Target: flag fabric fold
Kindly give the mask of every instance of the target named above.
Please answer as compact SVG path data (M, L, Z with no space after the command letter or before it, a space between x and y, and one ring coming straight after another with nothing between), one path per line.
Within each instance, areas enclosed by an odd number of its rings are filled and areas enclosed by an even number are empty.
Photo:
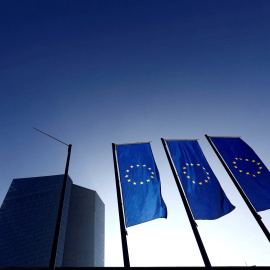
M252 204L257 211L262 211L270 209L270 173L264 164L250 146L244 142L241 138L237 137L233 138L229 137L210 137L211 140L241 187Z
M198 220L202 219L211 220L219 218L231 212L235 207L230 203L208 163L197 141L170 141L166 141L171 156L186 195L188 201L193 214L194 218Z
M167 218L167 209L165 204L161 195L161 190L159 173L156 165L154 159L151 148L150 143L141 143L139 144L116 145L116 147L122 193L125 216L126 227L128 227L158 218Z

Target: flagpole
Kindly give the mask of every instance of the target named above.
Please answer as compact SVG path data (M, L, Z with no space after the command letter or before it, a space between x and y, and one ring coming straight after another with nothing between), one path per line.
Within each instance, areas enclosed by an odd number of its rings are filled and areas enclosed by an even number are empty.
M68 151L65 169L64 179L63 182L61 194L59 206L57 218L54 235L53 242L53 244L51 252L49 267L49 269L55 269L56 265L57 250L59 237L60 232L62 215L66 188L68 172L70 159L72 145L71 144L67 144L44 132L40 130L33 127L33 129L34 129L46 135L59 142L68 146Z
M117 195L118 208L119 216L120 227L122 243L122 247L124 264L124 268L126 269L130 269L129 252L128 254L127 237L126 239L127 232L125 227L124 214L122 200L122 198L120 190L119 177L117 161L116 150L116 146L113 142L112 144L112 148L114 165L115 175L115 179Z
M267 238L270 243L270 234L268 230L262 221L262 219L260 215L257 212L245 193L229 168L219 152L213 143L211 139L208 135L205 134L206 139L207 139L217 156L224 167L226 171L230 177L232 181L248 207L251 212L259 225Z
M66 164L64 177L62 189L61 194L59 207L58 214L55 231L54 237L52 251L51 250L50 266L49 264L50 269L55 269L56 265L56 260L58 243L60 232L62 215L64 203L65 195L67 180L69 165L70 158L72 145L70 143L68 146L68 152Z
M161 140L165 151L172 171L174 176L175 180L177 186L184 205L189 221L191 226L201 254L203 260L206 268L211 269L212 269L212 267L206 251L201 238L199 232L197 228L197 225L194 218L187 199L179 177L173 163L172 158L169 152L166 142L162 137Z

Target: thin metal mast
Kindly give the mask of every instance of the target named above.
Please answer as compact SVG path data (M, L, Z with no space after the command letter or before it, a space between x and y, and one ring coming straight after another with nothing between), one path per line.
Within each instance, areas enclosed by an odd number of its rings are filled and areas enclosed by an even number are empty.
M113 142L112 144L112 148L114 165L115 175L115 179L117 195L118 208L119 214L120 229L121 233L122 245L123 256L124 264L125 269L130 269L129 252L128 254L127 237L126 239L127 232L125 226L124 213L120 188L119 179L118 167L117 163L116 146Z
M175 180L177 186L184 205L191 226L201 254L203 260L206 268L208 269L212 269L212 267L206 251L199 233L198 229L188 202L178 174L173 163L173 161L167 146L166 142L162 137L161 140L164 147L169 163L174 176Z
M64 177L61 194L58 212L56 224L53 241L53 244L51 252L49 267L51 269L55 269L56 265L56 260L58 243L60 231L62 215L64 202L66 188L68 172L70 159L72 145L71 144L67 144L46 133L39 130L33 127L36 130L48 136L53 139L62 143L68 146L68 151Z
M213 143L211 139L208 135L205 135L206 138L210 144L217 156L227 172L237 189L248 207L251 212L259 225L270 243L270 234L268 230L262 221L262 219L260 215L257 212L245 193L229 168L219 152Z

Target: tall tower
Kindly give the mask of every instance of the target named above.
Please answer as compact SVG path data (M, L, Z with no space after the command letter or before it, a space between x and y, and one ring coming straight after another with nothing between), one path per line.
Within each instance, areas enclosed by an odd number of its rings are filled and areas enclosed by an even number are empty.
M0 267L48 267L50 259L55 228L64 176L65 175L56 175L52 176L36 177L30 178L14 179L9 189L0 209ZM77 267L85 267L104 266L104 219L105 208L104 204L95 191L90 190L73 184L71 179L68 176L60 231L57 250L56 266Z
M91 266L100 267L104 267L104 204L96 192L76 185L72 185L68 218L63 260L62 267L87 267ZM92 239L92 241L88 241L85 239Z

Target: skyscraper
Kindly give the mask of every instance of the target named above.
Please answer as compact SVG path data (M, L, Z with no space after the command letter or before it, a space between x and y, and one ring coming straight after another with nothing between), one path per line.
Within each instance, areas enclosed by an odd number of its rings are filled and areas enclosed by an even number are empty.
M17 179L14 179L9 189L0 209L0 267L45 267L49 266L53 240L61 193L63 183L64 175L49 176ZM104 266L104 232L105 208L104 204L96 192L73 184L71 179L68 176L65 196L61 225L57 249L56 266L75 267L85 267Z

